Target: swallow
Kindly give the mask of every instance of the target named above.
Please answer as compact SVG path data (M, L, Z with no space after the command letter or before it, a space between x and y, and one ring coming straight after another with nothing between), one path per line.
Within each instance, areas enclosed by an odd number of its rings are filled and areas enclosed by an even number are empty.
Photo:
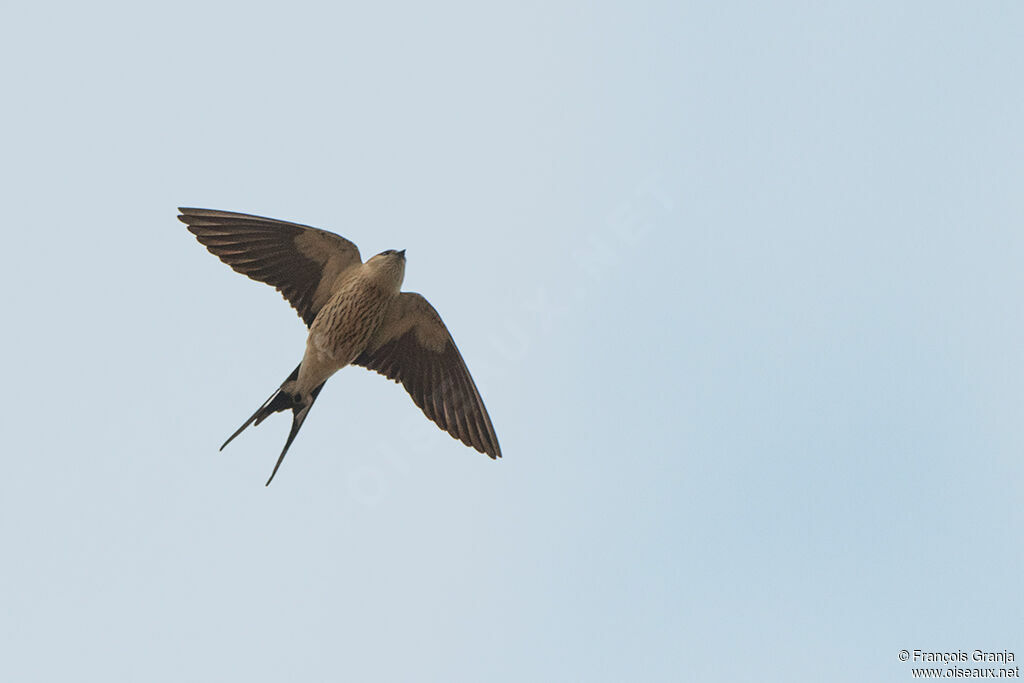
M360 365L402 385L425 416L455 438L494 459L502 457L497 436L479 392L454 341L435 308L421 294L401 291L406 263L405 250L386 250L363 262L356 244L334 233L305 225L252 215L208 209L180 208L178 217L203 246L237 272L275 287L297 312L309 329L302 361L260 407L221 445L221 451L247 428L278 412L292 410L292 427L266 485L270 484L324 385L335 372L349 365Z

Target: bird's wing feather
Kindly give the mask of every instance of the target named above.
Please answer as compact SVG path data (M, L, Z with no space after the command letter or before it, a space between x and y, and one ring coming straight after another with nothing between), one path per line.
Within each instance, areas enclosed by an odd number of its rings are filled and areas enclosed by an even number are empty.
M500 447L490 418L474 382L450 334L434 308L420 294L403 292L393 300L380 326L365 350L354 362L402 384L427 417L454 437L492 458L501 457Z
M308 327L329 298L341 273L350 267L362 263L358 248L351 242L333 233L304 225L240 213L180 207L178 217L207 249L236 271L254 279L274 286L296 310Z

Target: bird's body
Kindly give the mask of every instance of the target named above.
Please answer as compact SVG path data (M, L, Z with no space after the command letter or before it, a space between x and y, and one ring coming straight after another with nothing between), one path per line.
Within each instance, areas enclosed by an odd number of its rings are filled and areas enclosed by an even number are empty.
M361 365L402 383L426 416L455 437L493 458L500 457L500 448L487 412L454 342L434 308L419 294L401 292L405 265L405 251L386 250L363 263L354 244L335 234L301 225L233 212L183 208L179 217L208 249L237 271L277 287L310 327L302 362L259 409L224 444L221 449L251 424L257 425L270 415L290 408L293 412L293 426L269 480L268 486L325 382L336 372L351 363Z
M364 351L370 338L379 326L391 302L399 294L404 268L404 257L395 256L388 260L392 268L379 267L371 261L351 269L337 286L336 291L316 316L309 330L305 352L295 387L304 394L310 392L337 371L349 364ZM393 276L396 269L398 277Z

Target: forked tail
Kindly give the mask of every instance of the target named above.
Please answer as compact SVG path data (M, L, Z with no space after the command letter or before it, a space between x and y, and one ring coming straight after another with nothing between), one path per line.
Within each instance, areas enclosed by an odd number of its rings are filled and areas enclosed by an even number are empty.
M289 409L293 409L293 420L291 429L283 449L266 484L268 486L273 479L287 452L303 423L309 411L323 387L323 382L311 392L308 403L304 403L300 395L283 390L284 385L298 378L299 365L280 386L248 420L231 435L220 448L221 451L234 439L250 425L258 425L270 415Z

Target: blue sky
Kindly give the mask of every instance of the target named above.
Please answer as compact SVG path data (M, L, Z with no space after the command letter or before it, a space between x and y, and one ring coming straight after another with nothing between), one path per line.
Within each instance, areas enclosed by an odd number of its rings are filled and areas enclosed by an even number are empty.
M8 242L4 469L0 498L2 679L24 681L194 680L669 681L911 680L899 649L1024 651L1022 407L1024 403L1023 132L1024 13L1018 3L686 3L289 5L181 3L155 8L126 4L23 6L9 11L2 33L5 93L2 175ZM303 350L305 326L276 292L221 265L174 219L177 205L252 212L332 229L357 243L364 254L407 248L406 290L423 292L448 323L490 410L505 458L495 463L453 440L424 418L401 388L357 367L332 377L270 489L262 487L288 431L280 415L216 450L295 365Z

